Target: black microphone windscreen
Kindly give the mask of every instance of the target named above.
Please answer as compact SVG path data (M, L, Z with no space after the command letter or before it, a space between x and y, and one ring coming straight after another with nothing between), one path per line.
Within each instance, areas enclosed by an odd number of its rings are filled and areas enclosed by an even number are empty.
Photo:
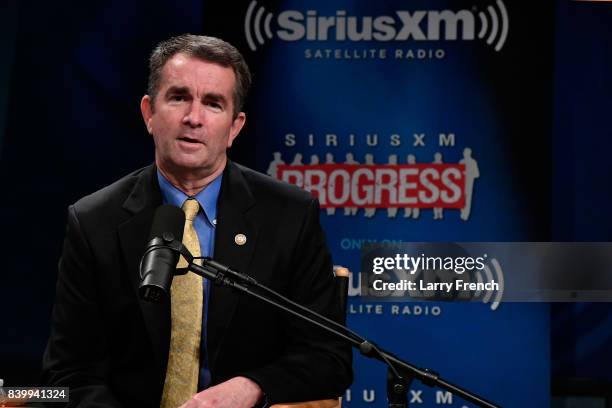
M182 240L185 221L185 214L180 208L170 205L162 205L156 209L151 228L149 239L152 239L156 237L161 237L163 233L169 233L173 234L174 238L180 242Z

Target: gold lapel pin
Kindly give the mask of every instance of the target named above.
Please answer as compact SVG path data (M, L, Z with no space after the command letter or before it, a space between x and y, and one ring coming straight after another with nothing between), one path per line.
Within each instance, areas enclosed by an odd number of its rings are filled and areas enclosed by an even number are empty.
M246 236L243 234L236 234L234 240L236 244L241 246L245 244L247 240Z

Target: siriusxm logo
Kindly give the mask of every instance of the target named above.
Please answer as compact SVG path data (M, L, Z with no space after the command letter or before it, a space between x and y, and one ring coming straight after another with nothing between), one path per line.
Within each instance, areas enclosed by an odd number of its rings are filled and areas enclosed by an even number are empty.
M507 38L509 27L508 13L502 0L496 0L497 9L490 4L485 11L461 10L456 11L446 10L419 10L413 11L397 10L391 15L367 16L351 16L344 10L337 10L334 15L319 15L316 10L301 11L295 10L286 10L279 13L276 18L253 0L248 7L244 24L245 34L250 48L254 51L268 40L275 37L281 40L290 42L303 40L310 41L375 41L379 42L402 41L454 41L458 40L469 41L477 39L484 41L498 52L502 49Z

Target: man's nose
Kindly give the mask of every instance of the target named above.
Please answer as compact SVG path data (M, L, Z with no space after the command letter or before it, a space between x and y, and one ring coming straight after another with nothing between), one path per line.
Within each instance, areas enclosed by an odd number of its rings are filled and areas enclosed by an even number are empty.
M202 105L198 101L194 101L188 105L187 111L183 119L183 123L192 127L201 127L203 124L203 118L204 110Z

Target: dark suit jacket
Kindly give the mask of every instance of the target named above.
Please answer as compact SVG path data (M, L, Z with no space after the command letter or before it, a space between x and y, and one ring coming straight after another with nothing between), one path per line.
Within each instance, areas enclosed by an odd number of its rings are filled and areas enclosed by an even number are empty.
M48 386L70 386L70 406L97 407L159 407L166 369L170 334L170 303L161 305L144 302L137 295L139 280L139 261L147 242L154 211L162 202L154 165L133 173L69 207L67 233L60 262L51 336L43 359L43 378ZM318 219L318 203L305 192L229 161L224 173L219 199L214 259L249 275L300 303L336 319L340 318L340 306L334 290L331 260ZM352 381L351 349L321 331L255 300L224 287L212 286L209 300L207 349L213 384L241 375L251 378L261 386L270 403L332 398L341 395ZM247 236L246 245L235 245L234 238L239 232Z

